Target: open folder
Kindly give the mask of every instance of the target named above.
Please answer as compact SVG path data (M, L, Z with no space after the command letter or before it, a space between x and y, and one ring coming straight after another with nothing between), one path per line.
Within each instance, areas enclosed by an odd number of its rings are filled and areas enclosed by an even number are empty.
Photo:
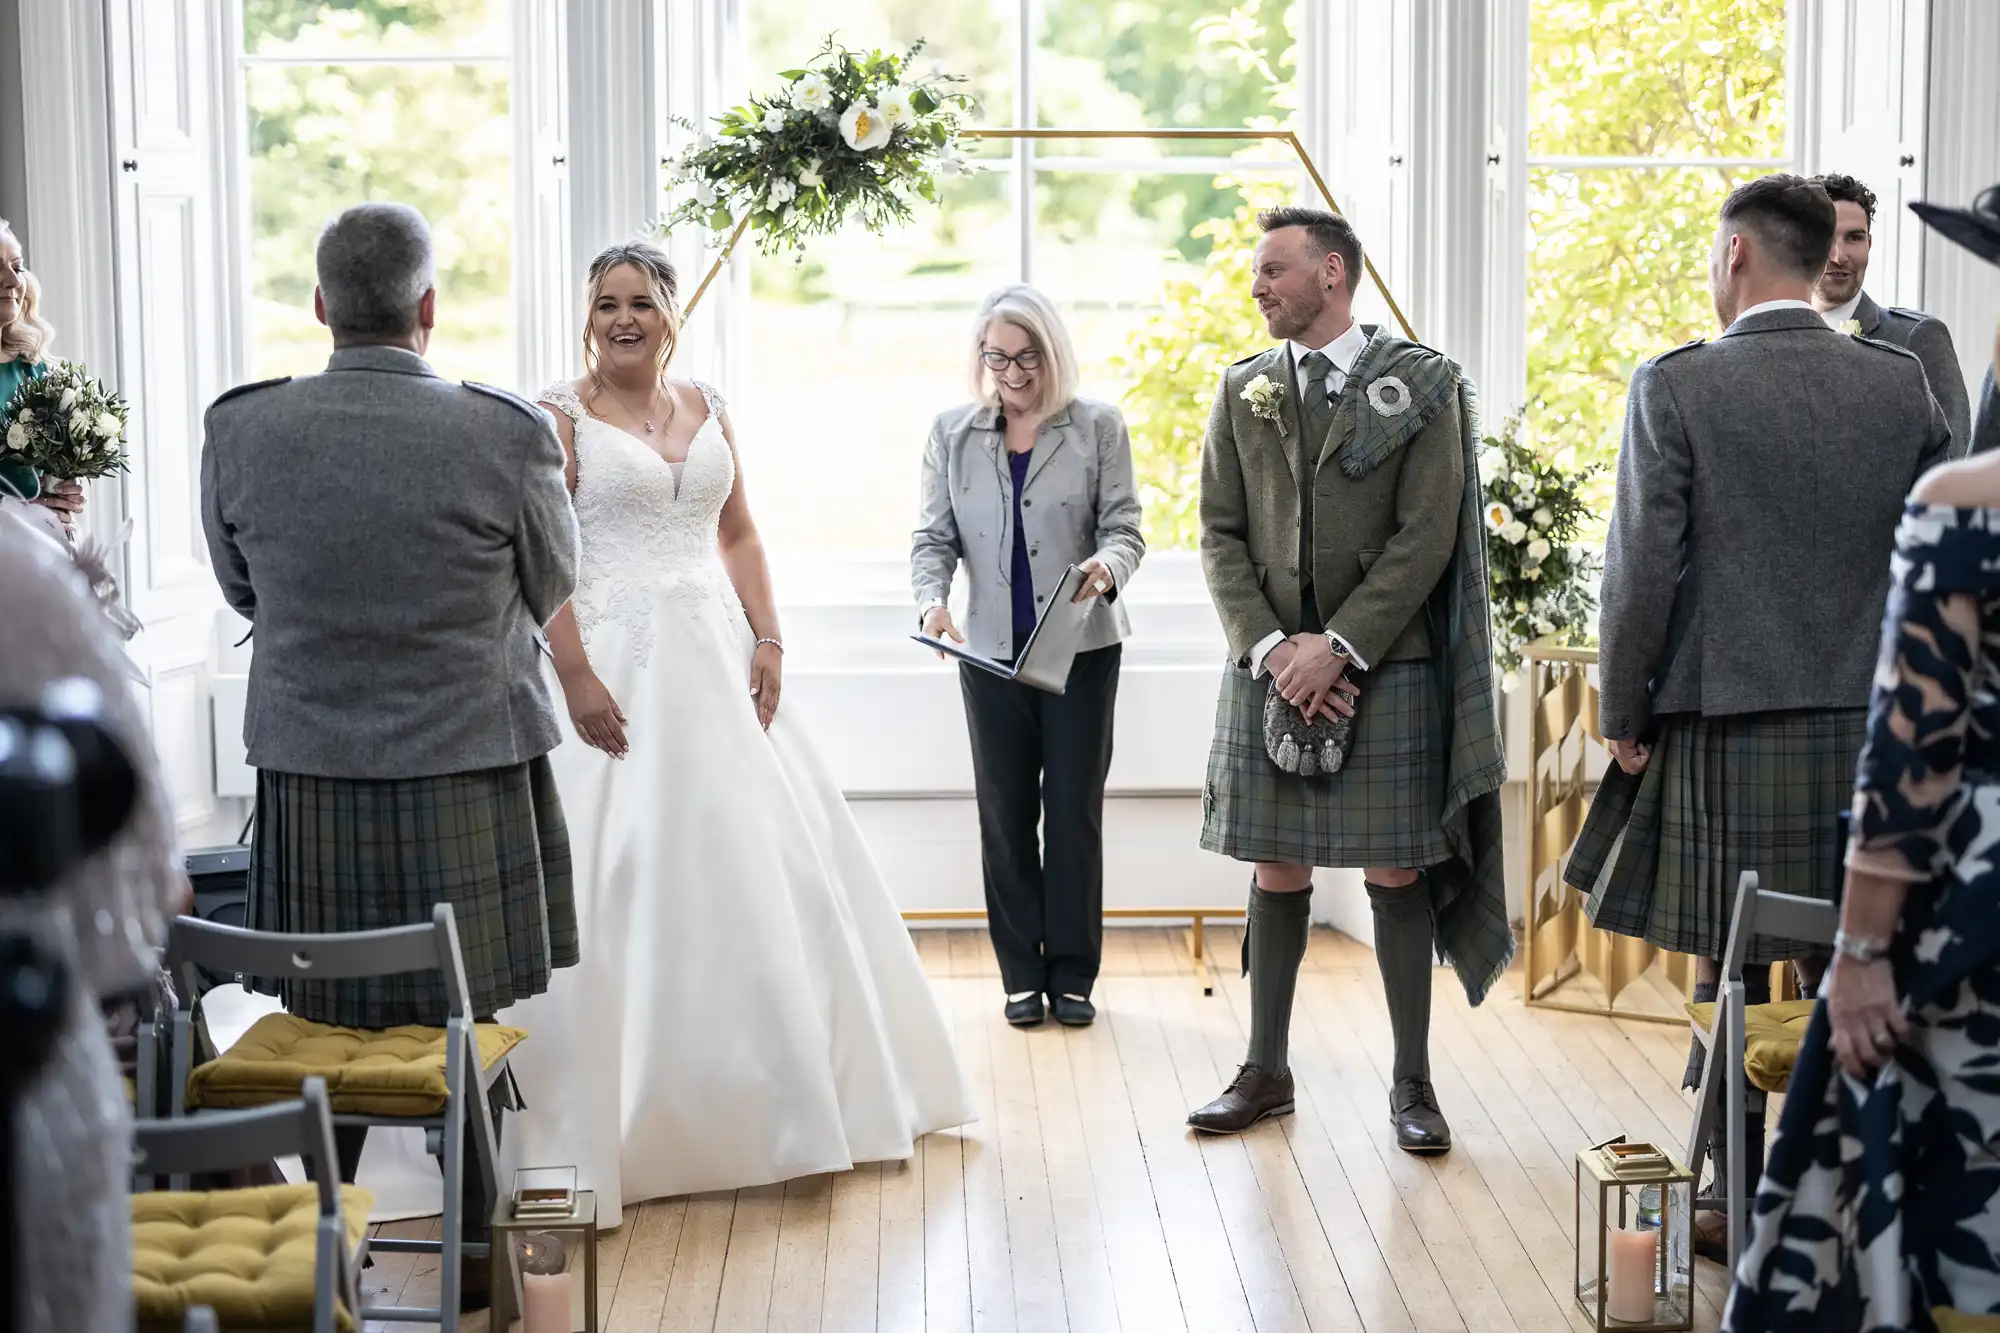
M1070 565L1054 592L1049 595L1034 629L1011 665L973 652L961 644L921 634L912 636L917 642L1006 679L1014 680L1055 695L1063 695L1072 663L1078 651L1095 600L1076 605L1073 600L1086 578L1080 569Z

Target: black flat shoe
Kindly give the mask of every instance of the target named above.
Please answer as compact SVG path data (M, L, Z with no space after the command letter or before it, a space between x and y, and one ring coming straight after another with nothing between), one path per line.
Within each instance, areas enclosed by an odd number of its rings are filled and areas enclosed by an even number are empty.
M1094 1006L1086 997L1064 994L1050 996L1050 1009L1059 1024L1071 1027L1089 1026L1094 1020L1096 1013Z
M1432 1085L1428 1080L1409 1078L1396 1083L1390 1096L1391 1116L1399 1147L1412 1154L1431 1155L1447 1152L1451 1146L1451 1135L1448 1124L1440 1111Z
M1196 1130L1217 1134L1238 1133L1266 1118L1293 1113L1295 1105L1295 1085L1290 1072L1274 1076L1266 1074L1256 1066L1245 1063L1227 1089L1213 1102L1190 1113L1187 1123Z
M1044 1018L1044 1007L1042 995L1038 992L1028 994L1019 999L1008 999L1004 1009L1004 1015L1008 1023L1017 1027L1028 1027L1040 1025Z

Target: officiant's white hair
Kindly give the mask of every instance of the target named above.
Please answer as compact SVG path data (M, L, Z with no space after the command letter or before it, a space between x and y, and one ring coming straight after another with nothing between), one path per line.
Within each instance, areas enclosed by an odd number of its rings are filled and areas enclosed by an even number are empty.
M976 400L989 407L998 404L998 398L991 374L980 359L987 334L994 321L1005 321L1020 329L1043 358L1039 407L1044 416L1052 416L1075 401L1080 385L1079 362L1066 326L1052 301L1038 289L1026 284L1011 284L990 294L982 305L976 320L970 355L971 386Z

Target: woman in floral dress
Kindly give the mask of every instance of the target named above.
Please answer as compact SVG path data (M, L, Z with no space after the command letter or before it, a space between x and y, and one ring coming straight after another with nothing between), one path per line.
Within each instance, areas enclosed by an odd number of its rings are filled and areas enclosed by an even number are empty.
M2000 1326L2000 1321L1961 1322L1964 1315L2000 1315L2000 964L2000 454L1989 453L1936 469L1919 481L1898 532L1882 648L1858 776L1837 956L1798 1059L1722 1327L1734 1333L1926 1330ZM1946 235L2000 264L2000 186L1968 210L1916 209Z

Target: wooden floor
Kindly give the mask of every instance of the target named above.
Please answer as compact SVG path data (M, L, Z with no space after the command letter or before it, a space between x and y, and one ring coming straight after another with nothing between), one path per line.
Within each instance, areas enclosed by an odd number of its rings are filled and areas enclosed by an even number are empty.
M1686 1135L1682 1030L1524 1008L1516 973L1475 1011L1447 970L1436 973L1432 1071L1457 1144L1444 1158L1417 1160L1396 1150L1386 1116L1389 1030L1373 953L1340 934L1315 930L1294 1016L1291 1061L1299 1083L1298 1113L1233 1139L1193 1136L1183 1116L1222 1089L1242 1056L1248 1017L1248 984L1223 965L1210 999L1193 984L1177 933L1162 929L1107 929L1094 1028L1017 1031L1001 1021L999 981L982 931L916 932L982 1113L978 1124L925 1139L915 1160L735 1192L676 1198L630 1207L601 1254L601 1316L609 1333L697 1330L1007 1330L1011 1333L1275 1330L1536 1332L1591 1327L1570 1299L1573 1155L1581 1145L1620 1134L1678 1145ZM366 1281L409 1304L436 1292L435 1260L384 1255ZM1719 1267L1699 1264L1697 1329L1714 1330L1727 1286ZM1236 959L1239 933L1215 928L1210 944L1219 963ZM432 1224L409 1223L389 1232L425 1235Z

